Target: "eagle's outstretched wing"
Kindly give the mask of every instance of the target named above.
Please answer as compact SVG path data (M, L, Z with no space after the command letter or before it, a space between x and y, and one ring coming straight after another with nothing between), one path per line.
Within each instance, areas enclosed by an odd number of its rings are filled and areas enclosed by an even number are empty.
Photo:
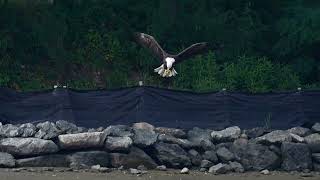
M207 42L202 42L200 43L196 43L183 50L183 51L176 55L174 57L176 61L176 63L181 62L186 59L188 59L197 55L208 52L210 48Z
M166 54L166 53L161 47L158 43L154 38L153 36L143 33L141 33L135 32L134 35L136 42L141 45L145 48L147 48L151 50L154 56L156 56L161 62Z

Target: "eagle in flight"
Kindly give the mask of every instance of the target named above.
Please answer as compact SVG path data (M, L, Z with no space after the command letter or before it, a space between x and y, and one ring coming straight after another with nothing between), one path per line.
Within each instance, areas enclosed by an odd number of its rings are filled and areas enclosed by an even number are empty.
M158 43L153 36L143 33L135 32L134 34L134 38L136 42L145 48L150 49L152 53L158 60L162 62L162 63L159 67L154 69L154 72L158 73L160 76L165 77L170 77L175 76L179 73L174 69L174 64L178 64L184 60L191 58L199 54L202 54L208 52L211 48L208 42L201 42L193 44L179 53L177 54L170 54L164 51L160 45Z

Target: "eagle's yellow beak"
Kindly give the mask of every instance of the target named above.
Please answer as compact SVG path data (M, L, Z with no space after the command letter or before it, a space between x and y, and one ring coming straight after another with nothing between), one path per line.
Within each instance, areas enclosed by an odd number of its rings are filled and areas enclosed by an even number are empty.
M164 76L164 77L171 73L171 70L169 69L165 69Z

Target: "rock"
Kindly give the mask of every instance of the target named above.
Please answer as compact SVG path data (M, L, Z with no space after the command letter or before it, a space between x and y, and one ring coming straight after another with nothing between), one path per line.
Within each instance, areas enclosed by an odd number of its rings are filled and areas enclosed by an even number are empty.
M274 145L270 145L272 146L269 146L269 149L273 152L277 154L279 156L281 156L282 153L280 148Z
M153 145L157 140L158 136L158 134L153 131L148 130L144 129L134 129L133 143L137 146L143 148Z
M59 131L54 123L46 121L47 122L40 123L36 125L38 126L35 126L39 129L38 131L35 135L35 137L48 140L48 139L52 139L58 137L59 133L60 134L62 133Z
M0 137L20 137L23 132L20 128L14 125L10 124L6 124L2 126L0 126Z
M320 134L315 133L305 137L305 140L309 147L313 153L320 152Z
M164 134L160 134L159 133L158 140L162 142L174 144L178 144L180 146L185 149L189 149L192 148L193 144L188 140L186 139L182 139L176 138L170 135Z
M213 150L209 151L205 151L203 155L202 156L203 159L208 160L214 163L217 163L218 162L218 158L215 151Z
M202 157L201 156L196 150L192 149L188 151L189 156L193 165L198 166L201 164Z
M189 169L185 167L179 172L182 174L188 174L189 173Z
M245 129L245 133L248 137L250 139L256 138L261 136L265 134L266 132L267 134L267 132L266 128L262 127L257 127L252 129L246 130Z
M127 154L115 153L111 153L110 155L111 161L111 165L114 167L118 167L122 166L125 168L135 168L139 166L139 165L143 165L147 168L149 169L153 169L157 167L157 165L152 158L148 155L142 150L136 147L131 147L130 150L131 151Z
M231 169L229 165L220 163L218 164L213 166L209 168L209 173L218 174L224 174L230 171Z
M128 151L132 144L133 143L130 137L114 137L108 136L105 143L105 149L109 150L110 151Z
M56 120L56 125L57 129L61 132L59 133L63 134L78 133L78 128L75 124L68 122L64 120L59 120L57 122Z
M111 172L111 170L110 169L106 167L102 167L98 164L96 165L91 166L91 170L93 170L95 172L101 172L102 173Z
M231 142L227 142L223 143L220 143L216 145L216 149L218 149L224 147L228 149L232 146L233 143Z
M313 153L312 156L313 161L317 163L320 163L320 153Z
M298 170L298 171L306 169L311 169L312 167L312 163L310 150L306 144L296 143L283 143L281 147L283 161L281 166L282 168L283 169L287 171L294 171Z
M170 136L172 136L178 138L187 138L187 134L182 130L180 129L170 128L162 127L158 127L154 129L156 133L160 134L164 134Z
M286 130L290 133L295 134L301 137L304 137L311 134L311 133L310 129L302 127L296 127L292 128L288 130Z
M292 133L290 133L291 139L292 137L292 142L300 143L304 143L305 142L304 138Z
M106 136L123 137L132 137L133 135L132 129L128 126L124 125L114 125L107 127L104 131L104 132Z
M2 152L0 152L0 168L7 167L12 168L10 167L15 167L15 163L16 165L14 157L10 154Z
M104 151L84 151L82 152L76 152L70 155L69 157L70 165L72 168L79 169L85 168L87 169L94 165L95 165L99 164L100 166L107 167L110 165L110 158L109 153L108 153Z
M213 131L211 134L213 141L218 142L234 141L235 139L239 138L239 137L241 133L241 129L237 126L232 126L234 127L229 127L223 130L219 131Z
M97 132L96 129L92 128L89 128L87 132L91 133L92 132Z
M160 142L154 145L154 150L153 155L157 158L160 163L166 165L166 166L175 168L190 167L191 165L191 161L187 154L179 145L175 144L169 144Z
M132 168L129 169L130 174L140 174L142 172L140 170Z
M241 134L239 138L248 139L248 136L245 134Z
M202 160L200 166L202 168L209 168L214 165L211 161L207 160Z
M155 127L154 129L154 126L148 123L144 122L140 122L138 123L134 123L132 126L133 129L141 129L149 131L154 131Z
M230 169L234 172L239 173L243 173L244 172L244 168L240 163L236 162L229 161L231 162L229 162Z
M259 172L264 175L269 175L270 173L270 171L266 169Z
M165 165L160 165L162 166L157 166L156 169L162 171L166 171L167 169Z
M96 130L96 132L103 132L104 131L104 127L98 127Z
M223 162L226 162L233 161L235 158L234 154L227 149L228 148L223 147L221 148L219 148L216 153L217 153L218 158Z
M90 169L98 171L101 167L99 164L98 165L94 165L90 167L92 168Z
M88 129L84 127L77 127L77 131L74 133L83 133L88 131Z
M205 150L211 150L214 146L211 140L212 140L212 138L210 134L211 132L210 130L202 129L195 127L191 130L189 130L187 136L188 136L188 140L193 144L193 146L201 148Z
M35 134L37 129L36 128L33 124L29 123L25 123L27 124L22 124L19 128L21 131L22 132L21 137L25 137L23 138L29 137L33 137Z
M202 172L206 172L207 170L207 168L200 168L200 170L198 171Z
M105 138L103 133L101 132L89 132L87 133L70 134L60 135L58 137L58 142L61 149L75 149L94 148L103 147L104 142Z
M110 169L106 167L101 167L97 170L102 173L106 173L111 172L111 169Z
M46 140L35 138L6 138L0 140L0 149L5 152L7 152L13 155L22 156L28 156L45 154L58 152L57 151L59 150L57 145L50 140Z
M316 123L312 126L311 130L316 133L320 133L320 123Z
M278 145L284 142L291 142L292 140L292 138L289 132L281 130L277 130L273 131L260 137L256 138L257 142L263 144L269 145L273 144L277 144Z
M70 162L68 161L68 157L65 155L55 154L51 154L53 155L47 155L39 156L28 158L20 159L16 160L17 166L22 167L69 167Z
M265 169L275 169L279 167L280 163L280 158L273 152L269 150L269 148L260 144L249 143L245 141L239 139L233 143L233 145L230 150L235 154L236 158L240 160L239 162L244 166L245 170L257 170L259 171Z

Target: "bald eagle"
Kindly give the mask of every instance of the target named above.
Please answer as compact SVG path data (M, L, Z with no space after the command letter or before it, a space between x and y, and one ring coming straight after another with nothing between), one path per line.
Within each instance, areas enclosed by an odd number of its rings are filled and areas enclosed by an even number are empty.
M177 64L185 60L200 54L208 52L210 50L209 43L207 42L201 42L193 44L179 53L177 54L170 54L164 51L160 45L158 43L153 36L143 33L135 32L134 34L134 38L136 42L145 48L150 49L152 53L156 58L162 62L162 64L158 67L154 69L154 72L158 73L161 77L170 77L175 76L179 73L174 69L174 64Z

